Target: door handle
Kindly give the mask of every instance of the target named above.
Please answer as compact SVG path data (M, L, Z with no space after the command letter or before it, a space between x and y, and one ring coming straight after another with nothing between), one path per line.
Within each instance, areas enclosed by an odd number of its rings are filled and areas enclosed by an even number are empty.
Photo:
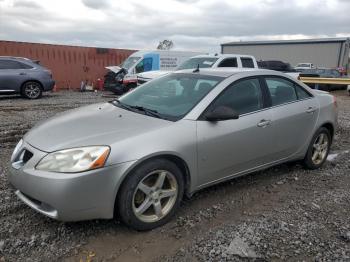
M306 111L306 113L313 113L316 109L313 107L309 107Z
M26 75L26 73L22 72L20 73L18 74L20 75Z
M259 127L265 127L271 124L271 120L266 120L264 119L260 121L257 125Z

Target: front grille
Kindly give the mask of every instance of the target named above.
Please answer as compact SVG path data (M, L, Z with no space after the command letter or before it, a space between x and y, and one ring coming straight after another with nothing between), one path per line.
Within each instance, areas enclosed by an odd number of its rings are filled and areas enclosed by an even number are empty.
M25 149L23 153L23 155L22 159L23 163L27 163L33 156L33 153L32 153L28 150Z

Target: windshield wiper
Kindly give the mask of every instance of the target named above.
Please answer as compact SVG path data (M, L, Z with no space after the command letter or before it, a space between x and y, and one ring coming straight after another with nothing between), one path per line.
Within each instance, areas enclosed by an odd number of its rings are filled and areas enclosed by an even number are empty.
M128 110L133 111L131 106L130 106L126 104L125 104L118 99L116 99L112 101L112 103L117 102L120 107Z
M140 106L134 105L136 106L129 105L122 102L118 99L117 99L112 102L117 102L120 107L128 110L131 111L135 112L135 110L144 112L146 115L153 116L153 117L165 119L166 118L162 117L160 113L158 113L158 111L150 109Z
M158 112L158 111L147 108L140 106L134 105L136 106L130 106L131 108L136 109L140 111L142 111L146 114L154 117L161 118L162 118L161 116Z

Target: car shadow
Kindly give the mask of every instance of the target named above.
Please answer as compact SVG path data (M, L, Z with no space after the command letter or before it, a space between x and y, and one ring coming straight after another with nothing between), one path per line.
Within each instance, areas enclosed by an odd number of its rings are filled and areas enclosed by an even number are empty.
M26 99L24 98L19 95L1 95L0 97L0 101L3 100L10 100L17 99L15 100L22 99Z
M0 101L18 100L31 101L32 101L44 99L51 98L55 96L51 93L46 93L48 94L43 94L41 98L35 99L31 99L25 98L20 95L0 95Z

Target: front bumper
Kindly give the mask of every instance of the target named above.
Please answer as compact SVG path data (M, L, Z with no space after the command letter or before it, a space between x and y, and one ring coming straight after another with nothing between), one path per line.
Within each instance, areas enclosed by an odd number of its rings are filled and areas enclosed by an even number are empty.
M50 91L54 88L55 84L55 81L52 79L47 79L49 80L42 81L43 87L43 91Z
M48 153L39 150L24 142L21 149L17 152L19 156L24 149L30 151L34 155L25 163L13 162L10 170L9 181L16 189L16 195L26 204L37 211L49 217L63 221L74 221L94 219L108 219L113 217L115 200L118 189L124 176L134 162L129 162L80 173L56 173L36 170L35 166L41 158Z

